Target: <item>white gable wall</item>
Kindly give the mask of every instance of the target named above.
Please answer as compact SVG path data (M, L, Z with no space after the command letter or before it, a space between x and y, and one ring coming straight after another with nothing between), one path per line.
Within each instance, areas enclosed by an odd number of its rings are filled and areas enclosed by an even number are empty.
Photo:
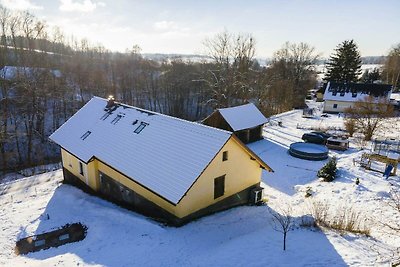
M343 112L348 108L352 107L354 104L354 102L343 101L331 100L325 100L324 103L323 112L335 113L339 113Z
M352 107L357 101L364 101L371 95L359 92L355 94L351 92L335 92L329 91L330 84L329 82L323 97L324 101L324 105L323 112L328 112L335 113L344 112L348 108ZM377 103L381 101L389 100L391 95L391 91L384 97L373 97L370 101Z

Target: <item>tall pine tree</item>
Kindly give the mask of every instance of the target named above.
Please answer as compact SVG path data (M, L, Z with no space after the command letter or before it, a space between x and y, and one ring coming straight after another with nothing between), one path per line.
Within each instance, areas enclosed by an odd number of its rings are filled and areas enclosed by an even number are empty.
M344 82L348 83L351 82L357 82L361 73L361 63L360 54L357 46L353 40L346 40L336 47L335 53L331 55L327 66L328 71L324 79L327 81Z

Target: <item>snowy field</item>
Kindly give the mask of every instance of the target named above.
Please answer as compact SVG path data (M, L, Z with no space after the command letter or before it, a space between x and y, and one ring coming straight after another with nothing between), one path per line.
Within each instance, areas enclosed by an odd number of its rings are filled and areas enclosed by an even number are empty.
M352 164L363 153L353 141L349 150L344 152L330 152L330 156L338 157L338 178L330 183L322 182L316 178L316 172L328 161L312 162L291 157L286 151L292 142L301 141L302 133L309 132L296 127L343 127L343 120L336 115L325 118L306 119L301 117L301 111L292 111L274 116L264 130L265 139L249 145L275 172L262 174L268 206L277 211L286 205L293 206L293 215L297 217L309 213L312 201L321 201L338 208L350 206L365 215L365 222L371 227L371 236L340 233L336 231L299 226L299 219L295 228L288 234L287 251L282 251L282 234L274 230L272 218L266 206L247 206L235 208L200 219L179 228L166 227L133 212L129 211L70 186L61 184L63 174L60 170L26 178L0 185L0 228L0 266L279 266L389 266L393 251L400 246L400 238L384 228L381 223L400 219L382 200L386 198L391 187L400 185L400 176L383 179L380 173L365 170ZM88 226L88 235L83 241L20 256L14 255L15 241L23 237L44 232L72 222L81 222ZM390 135L399 134L399 120L393 120L391 130L383 133ZM304 196L307 187L311 187L312 196L308 198ZM355 178L360 178L360 185L355 184ZM278 126L277 121L282 121L282 126Z
M363 74L366 71L372 72L374 69L378 69L381 70L383 66L383 64L362 64L361 66L361 70ZM327 72L327 65L323 64L322 64L314 66L316 71L317 71L318 75L318 80L322 80Z

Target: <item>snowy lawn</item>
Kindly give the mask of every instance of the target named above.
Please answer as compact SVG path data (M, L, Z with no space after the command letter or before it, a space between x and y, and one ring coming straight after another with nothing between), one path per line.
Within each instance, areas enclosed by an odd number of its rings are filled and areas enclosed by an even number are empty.
M307 161L292 157L286 152L291 143L301 141L301 136L306 130L295 129L297 124L312 125L327 124L340 126L342 119L335 116L322 119L302 119L300 111L292 111L272 118L282 121L283 127L266 125L264 139L249 146L274 169L274 173L263 172L263 180L268 206L245 206L232 209L202 218L179 228L166 227L142 216L95 197L88 195L73 187L61 184L62 172L57 171L39 175L0 185L1 228L0 239L0 266L7 266L213 266L364 266L387 265L395 248L400 246L400 238L385 230L379 222L399 218L381 199L387 197L392 184L400 186L398 175L385 181L381 174L353 165L353 159L360 157L362 152L353 147L346 152L330 152L330 156L338 157L339 177L331 183L320 182L315 174L327 161ZM272 218L267 207L277 210L289 203L293 208L293 215L297 217L309 213L312 201L324 201L335 207L351 206L364 214L371 229L371 237L360 235L339 233L331 230L299 227L299 218L294 230L288 233L287 251L282 251L282 234L274 230ZM89 227L87 237L82 241L22 256L14 256L15 241L23 237L42 232L73 222L81 222ZM304 197L307 186L311 188L313 195L308 198ZM361 180L358 187L354 182L357 177Z

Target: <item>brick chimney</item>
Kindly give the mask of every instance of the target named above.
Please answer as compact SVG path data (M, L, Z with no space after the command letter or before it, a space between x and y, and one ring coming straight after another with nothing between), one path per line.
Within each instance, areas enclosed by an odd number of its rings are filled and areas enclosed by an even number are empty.
M115 101L113 100L115 100L113 96L111 94L108 98L107 105L106 104L106 109L110 109L115 105Z

